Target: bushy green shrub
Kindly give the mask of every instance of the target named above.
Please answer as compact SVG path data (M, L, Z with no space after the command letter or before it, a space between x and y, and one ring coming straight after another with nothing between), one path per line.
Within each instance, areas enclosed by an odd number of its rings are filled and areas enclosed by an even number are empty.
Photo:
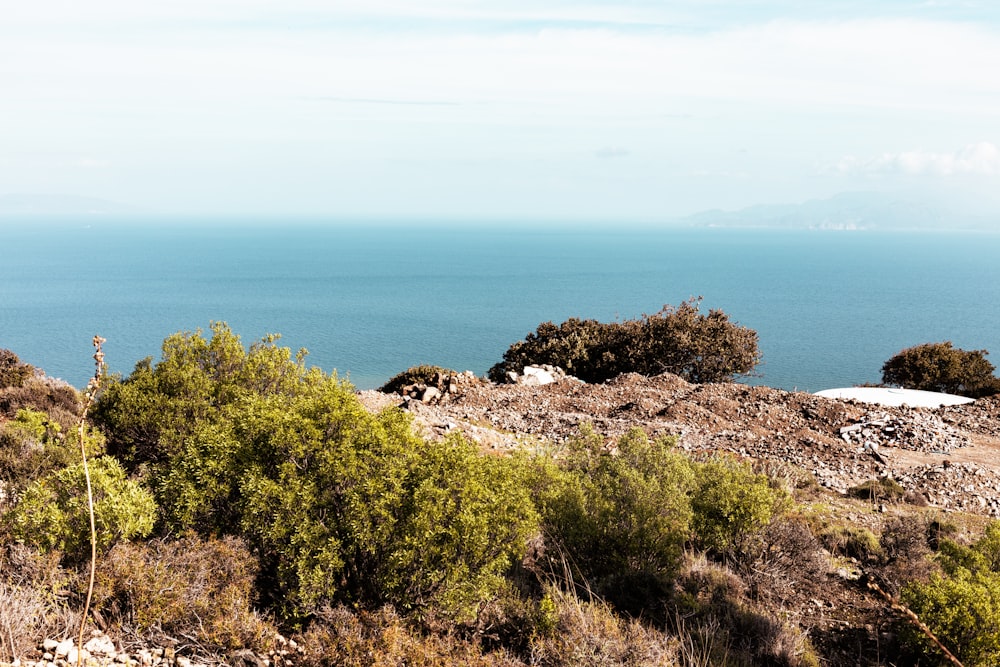
M68 561L79 561L90 557L90 526L87 495L83 464L79 463L46 475L27 487L8 518L16 538L44 550L56 550L62 552ZM133 481L127 479L121 466L112 457L99 457L89 462L99 551L105 551L118 540L148 536L152 530L156 514L156 506L151 494Z
M6 349L0 349L0 390L12 387L16 388L22 386L23 382L33 374L34 370L32 366L21 362L18 356L10 350Z
M293 395L322 380L322 373L315 369L305 369L305 349L293 358L290 349L277 346L278 335L268 335L245 350L238 335L234 334L225 323L217 322L211 325L211 338L206 340L201 331L176 333L163 342L161 360L154 366L149 358L139 362L127 379L107 378L101 395L91 412L92 421L108 434L108 452L118 458L130 472L142 466L155 467L168 461L178 452L193 429L211 421L224 421L235 404L249 396Z
M780 489L774 488L766 476L754 473L750 465L725 456L711 460L697 467L697 482L691 498L693 514L692 526L699 543L705 548L720 554L731 554L743 551L748 539L768 525L772 518L790 506L791 501L787 493Z
M902 590L901 599L932 631L953 654L969 667L982 667L1000 664L1000 523L994 522L988 526L982 539L967 548L949 540L942 540L938 557L943 573L933 575L928 582L912 582ZM932 653L936 650L924 634L911 625L903 628L903 639L912 647Z
M623 373L634 372L649 376L670 372L692 382L720 382L751 373L761 359L756 332L731 322L722 310L711 310L707 315L699 313L699 300L689 300L676 307L666 306L657 313L636 320L608 323L572 318L557 326L550 322L543 323L523 340L513 344L504 354L503 361L490 368L489 377L496 382L504 382L509 371L519 372L527 365L547 364L561 367L570 374L589 382L601 382Z
M904 349L885 362L882 368L883 383L914 389L955 394L976 398L1000 393L1000 379L993 374L996 367L985 358L989 353L985 350L967 351L953 347L950 341L939 343L927 343Z
M689 534L691 515L689 496L696 479L689 460L675 449L675 440L668 437L650 441L642 431L635 429L619 439L615 449L609 449L601 436L586 426L568 443L564 465L568 476L561 481L559 491L547 501L545 511L548 531L585 581L632 573L668 575L676 569Z
M499 586L501 575L523 551L528 535L537 529L537 519L527 491L508 460L481 456L473 446L457 438L429 443L414 435L408 417L396 408L374 416L362 406L350 386L317 370L305 371L301 357L293 361L289 352L275 347L273 336L246 352L225 326L215 325L211 342L196 334L173 336L165 344L164 359L155 366L141 364L127 381L112 383L100 404L101 422L118 451L146 475L160 502L165 528L177 532L193 529L203 536L228 535L244 537L262 563L262 576L281 613L296 618L327 602L375 606L390 603L404 609L422 610L432 606L462 616Z
M15 500L28 485L43 476L66 467L79 460L80 450L78 429L73 429L65 432L59 423L50 419L47 413L29 409L20 409L14 419L0 426L0 477L8 502ZM84 434L88 456L96 456L103 453L104 440L100 433L88 428Z

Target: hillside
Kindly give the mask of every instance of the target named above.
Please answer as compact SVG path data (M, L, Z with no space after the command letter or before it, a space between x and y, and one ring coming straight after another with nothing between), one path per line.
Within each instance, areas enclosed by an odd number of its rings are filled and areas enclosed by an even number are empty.
M483 382L470 383L444 401L430 405L409 399L403 403L432 434L457 429L494 450L515 447L528 438L539 438L559 444L575 433L581 424L591 423L598 432L613 439L637 425L651 436L680 435L680 447L692 453L726 451L745 457L793 465L813 475L821 486L839 493L877 477L891 477L930 506L991 516L1000 516L1000 397L990 397L968 405L932 409L888 407L827 399L804 393L730 383L694 385L670 374L649 378L630 373L603 384L588 384L569 379L545 386L501 385ZM362 400L373 407L400 402L377 392L361 392Z
M402 385L401 394L361 391L296 361L270 338L246 350L223 324L208 341L199 334L177 334L166 342L164 361L108 383L89 417L102 430L88 432L100 499L119 499L121 534L103 528L94 606L88 618L88 664L294 666L411 664L569 667L579 665L942 665L943 654L909 623L899 599L923 605L926 588L956 573L949 561L977 571L971 581L991 587L1000 502L1000 398L940 409L889 408L733 383L691 384L674 375L623 375L596 385L563 376L549 385L496 384L468 373L436 373L428 385ZM0 631L0 663L64 667L72 661L89 557L82 530L74 438L81 405L76 391L22 364L8 352L4 388L0 389L0 538ZM969 666L994 664L996 635L988 621L964 618L955 627L927 607L921 612ZM957 597L946 608L965 608L967 598Z

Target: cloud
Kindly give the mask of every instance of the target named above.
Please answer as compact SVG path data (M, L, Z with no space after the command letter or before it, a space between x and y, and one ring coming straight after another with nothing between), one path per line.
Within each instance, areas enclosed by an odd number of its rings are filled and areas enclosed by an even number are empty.
M611 159L629 156L631 152L626 148L615 146L607 146L599 149L594 153L597 158L602 159Z
M109 167L110 163L108 160L88 157L84 157L74 160L71 165L74 166L89 169L97 169Z
M961 149L951 153L942 153L917 150L883 154L867 158L858 158L854 156L846 156L838 163L838 170L842 173L924 175L950 176L959 175L1000 175L1000 149L994 144L986 141L968 145Z

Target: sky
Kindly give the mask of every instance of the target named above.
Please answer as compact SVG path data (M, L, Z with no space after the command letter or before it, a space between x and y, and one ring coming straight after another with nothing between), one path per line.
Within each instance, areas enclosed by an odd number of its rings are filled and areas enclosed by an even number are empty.
M56 194L103 198L158 215L313 216L324 218L637 220L654 222L709 209L737 209L755 204L794 203L856 190L931 196L981 215L1000 210L1000 2L978 0L592 0L479 2L472 0L176 0L155 3L130 0L0 0L0 194Z

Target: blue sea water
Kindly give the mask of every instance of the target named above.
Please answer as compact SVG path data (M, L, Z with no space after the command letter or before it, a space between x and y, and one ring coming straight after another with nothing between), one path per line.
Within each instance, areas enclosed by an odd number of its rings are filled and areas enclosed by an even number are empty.
M764 363L750 383L811 391L879 380L882 362L901 349L917 343L950 340L961 348L1000 351L1000 233L862 232L707 229L513 228L280 224L91 224L11 224L0 228L0 344L52 375L82 386L92 370L90 339L96 332L108 339L105 348L110 368L127 374L138 359L158 356L162 339L177 330L207 329L212 320L224 320L248 343L267 333L282 333L282 345L309 348L308 363L348 376L358 388L372 388L407 367L425 362L483 374L514 343L545 320L559 322L571 316L608 320L629 318L701 295L704 308L719 308L759 333Z

